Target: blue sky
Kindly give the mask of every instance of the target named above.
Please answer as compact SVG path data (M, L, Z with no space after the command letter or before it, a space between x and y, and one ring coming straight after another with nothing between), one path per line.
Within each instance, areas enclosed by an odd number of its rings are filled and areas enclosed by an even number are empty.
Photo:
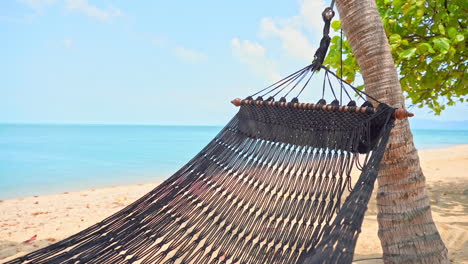
M263 88L278 78L301 68L310 62L320 37L322 24L320 14L326 4L323 0L282 1L170 1L34 0L6 0L0 2L0 33L2 37L0 44L0 92L0 122L53 123L98 123L222 125L232 117L236 110L229 102L233 98L247 96ZM413 109L421 119L467 120L468 106L458 105L447 110L439 117L435 117L426 109ZM318 78L306 91L305 102L321 92Z

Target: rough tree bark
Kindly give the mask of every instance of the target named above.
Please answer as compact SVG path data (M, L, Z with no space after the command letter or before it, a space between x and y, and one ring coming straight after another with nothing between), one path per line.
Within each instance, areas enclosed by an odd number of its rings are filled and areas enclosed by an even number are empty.
M421 169L418 154L413 143L413 138L408 121L397 121L392 133L380 171L378 179L378 192L377 196L378 212L379 236L383 250L385 263L448 263L447 250L432 219L431 211L425 185L425 178ZM367 93L381 101L395 107L404 107L404 98L383 26L374 0L337 0L336 3L344 31L350 43L361 69Z

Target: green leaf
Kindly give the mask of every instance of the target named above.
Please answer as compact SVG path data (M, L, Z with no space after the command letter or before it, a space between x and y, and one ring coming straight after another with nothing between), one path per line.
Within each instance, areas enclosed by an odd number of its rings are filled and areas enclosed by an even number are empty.
M400 81L405 97L412 101L414 105L430 108L434 113L440 113L445 107L449 108L448 102L468 102L468 81L464 80L466 68L456 66L466 61L466 50L468 34L468 29L462 25L466 18L467 0L376 0L377 7L381 17L391 48L391 52L400 77ZM348 41L343 41L343 77L348 80L362 80L358 77L359 67ZM328 66L338 71L341 67L339 52L339 38L330 44L330 50L326 61ZM338 26L337 21L334 28Z
M437 49L443 52L448 52L448 51L450 48L450 43L448 39L444 37L440 37L442 38L437 38L433 40L434 46Z
M455 38L455 42L460 42L464 41L464 36L461 34L457 34Z
M414 56L417 49L415 48L409 48L411 49L407 49L400 53L399 52L399 57L405 59L409 59Z
M401 40L401 36L398 34L392 34L391 36L390 34L389 40L391 44L399 44Z
M439 32L443 35L445 35L445 29L443 25L441 24L438 25Z
M425 13L423 9L419 8L416 13L416 16L420 18L424 16Z
M403 0L394 0L394 4L393 2L395 10L396 11L401 11L401 6L406 2Z
M455 37L458 33L458 31L453 27L449 27L447 31L448 35L451 39L454 39Z
M391 47L392 52L396 50L399 46L399 44L390 44L390 49Z
M424 6L424 5L426 1L427 0L417 0L416 3L417 6L420 7Z
M417 46L419 51L422 53L426 53L427 52L431 53L435 53L435 51L429 43L419 43Z
M340 20L334 20L333 22L332 20L331 26L335 31L339 31L340 27L341 29L341 24Z
M434 61L440 61L444 59L445 58L445 54L444 53L440 53L440 54L434 57L433 58Z

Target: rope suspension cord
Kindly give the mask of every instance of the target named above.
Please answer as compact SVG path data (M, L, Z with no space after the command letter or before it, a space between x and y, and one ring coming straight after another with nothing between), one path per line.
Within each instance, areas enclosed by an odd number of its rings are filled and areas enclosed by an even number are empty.
M342 104L342 100L343 86L343 57L342 59L343 51L343 44L342 46L343 40L343 33L341 27L340 30L340 104Z
M338 79L339 79L344 83L350 87L352 89L360 96L362 97L362 94L373 100L379 104L383 103L382 102L375 98L371 96L365 92L355 87L349 83L347 81L343 80L332 71L330 70L326 67L322 65L321 68L325 70L327 72L331 74Z
M335 14L334 10L333 12L333 7L331 6L332 7L327 7L322 13L322 18L325 24L323 30L323 34L322 39L321 39L319 48L316 51L314 55L314 59L312 63L313 65L312 70L315 71L319 70L322 65L329 47L331 39L329 36L331 21Z
M326 78L324 76L323 81L322 96L321 98L324 99L325 93Z
M322 18L324 22L323 35L319 46L314 55L314 59L311 64L295 72L267 87L251 95L244 100L237 98L231 101L235 106L239 106L244 103L249 103L253 102L260 104L268 95L273 94L266 99L266 101L274 102L276 96L278 96L289 87L291 87L280 97L280 102L286 103L286 97L305 79L307 79L295 97L290 101L293 103L299 103L298 97L301 95L305 88L310 82L311 78L321 69L325 70L322 88L322 96L317 105L327 105L325 98L325 90L327 81L334 99L331 105L343 105L343 91L350 101L347 105L352 107L356 106L356 102L351 97L346 88L351 88L355 94L361 98L364 102L360 108L364 109L367 107L373 107L372 103L367 100L372 100L377 104L383 104L378 100L365 92L355 87L343 79L343 31L340 29L340 76L328 69L323 63L327 53L331 39L329 35L331 23L331 21L335 14L333 10L335 0L328 6L322 13ZM413 116L413 114L408 112L404 109L398 109L395 112L395 118L402 119ZM339 99L333 88L332 83L330 79L330 75L335 77L339 82L340 88ZM260 93L264 93L255 100L252 98ZM306 78L309 73L310 71L310 76ZM329 109L335 109L333 107Z
M308 73L310 71L306 71L305 74L300 77L300 78L292 88L286 93L284 97L287 97L292 90L296 88L296 87L304 78ZM313 75L313 74L314 73L310 74Z
M331 90L333 90L331 82L329 78L328 73L330 73L338 79L339 79L342 84L343 80L341 79L335 74L327 68L325 66L321 66L326 69L325 74L325 75L328 80L329 84L331 88ZM361 91L362 90L360 90L356 88L355 88L356 89L355 91L358 96L365 101L367 100L362 96Z
M312 73L309 77L307 81L303 86L302 88L296 96L297 99L301 94L310 81L312 77L314 74L314 72L312 72Z
M332 85L330 79L328 75L328 72L325 72L325 78L327 79L333 95L336 101L337 99L334 89L333 90Z
M299 103L298 98L302 93L316 72L322 69L325 70L322 88L322 99L317 103L320 105L326 105L325 96L325 90L327 81L334 99L333 105L343 105L343 91L351 102L347 106L356 106L356 102L355 104L346 88L351 88L355 94L361 98L364 102L361 108L364 109L369 106L373 106L369 99L378 104L383 103L359 89L358 89L343 79L343 30L340 31L341 40L340 43L340 77L335 73L322 64L324 60L330 43L330 36L329 36L331 21L335 14L333 10L334 2L332 0L330 7L327 7L322 13L322 18L325 24L323 30L323 35L320 42L320 46L315 53L313 62L309 65L295 72L267 87L251 95L244 100L237 98L231 101L234 105L239 106L244 103L254 102L259 103L267 96L271 94L265 101L275 101L275 97L279 95L289 87L286 93L280 98L280 102L286 103L286 97L305 79L307 79L298 93L291 101L293 103ZM402 119L413 116L413 114L408 112L404 109L398 109L395 112L395 118ZM330 75L336 78L340 84L340 90L339 99L333 88L332 83L330 79ZM253 97L260 94L255 101ZM309 73L311 74L306 78Z
M298 83L300 83L304 77L310 71L306 70L299 74L286 85L283 87L273 95L273 97L277 96L280 93L291 84L298 80L294 86L289 91L284 97L286 97L289 93L290 91L296 87ZM271 92L270 90L269 94Z
M352 101L351 97L345 88L343 83L345 83L362 99L366 102L368 101L362 96L363 94L377 103L380 104L381 102L370 96L343 80L343 63L342 52L343 46L342 42L343 38L343 31L340 32L341 37L340 46L340 78L338 76L323 65L331 40L329 35L331 23L331 21L335 14L333 9L335 0L331 1L329 8L327 6L322 13L322 18L324 22L323 35L318 49L315 51L313 63L295 72L267 87L249 96L252 97L262 93L261 98L262 98L274 92L276 92L266 100L272 100L293 83L295 83L286 93L282 98L286 99L287 96L301 83L310 70L312 73L296 96L296 101L300 94L301 95L305 88L309 83L314 73L324 68L326 71L324 78L322 94L322 98L324 101L325 91L325 79L327 79L334 98L336 101L338 99L330 80L328 73L330 73L339 80L340 84L339 104L343 104L343 89L348 98Z
M342 96L343 90L351 101L352 100L349 94L345 88L344 89L343 80L343 57L342 59L343 51L343 32L341 28L340 29L340 79L339 77L340 85L340 104L343 104L342 100ZM333 6L334 2L334 0L332 3ZM361 96L360 96L361 98L363 97Z
M280 86L289 79L303 71L309 68L311 66L309 65L295 72L280 80L257 92L251 95L252 97L276 85ZM273 89L273 90L277 88L278 87L274 88Z

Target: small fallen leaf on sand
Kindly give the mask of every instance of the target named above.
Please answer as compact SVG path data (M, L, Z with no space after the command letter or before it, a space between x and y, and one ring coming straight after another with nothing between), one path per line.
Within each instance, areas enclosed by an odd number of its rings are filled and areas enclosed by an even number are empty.
M53 242L57 241L57 239L53 238L47 238L46 241Z
M33 204L39 204L39 202L37 201Z
M22 242L24 244L30 243L31 242L35 240L36 240L37 236L37 234L33 236L29 239Z
M86 208L90 208L89 203L88 205L87 203Z
M43 214L47 214L50 212L43 212L39 211L41 212L35 212L30 215L35 216Z

